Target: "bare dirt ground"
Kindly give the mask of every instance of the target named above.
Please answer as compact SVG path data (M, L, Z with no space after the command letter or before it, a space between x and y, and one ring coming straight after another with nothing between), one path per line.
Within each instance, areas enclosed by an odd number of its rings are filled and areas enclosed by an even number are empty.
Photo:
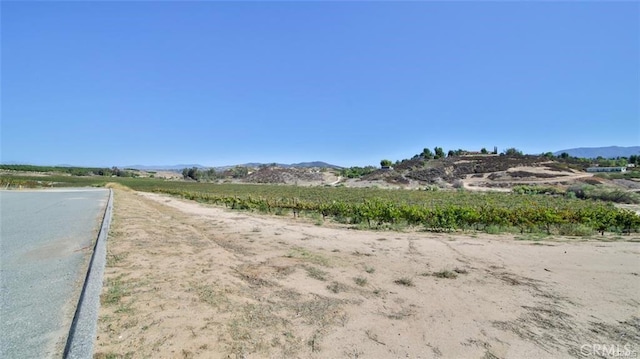
M558 171L543 167L520 166L504 171L484 174L480 176L469 175L462 181L465 189L476 191L498 191L507 192L511 191L511 187L518 185L555 185L573 183L581 179L592 178L594 174L575 171ZM506 185L504 188L495 188L500 184ZM522 177L511 177L512 173Z
M597 357L593 345L617 345L621 354L640 355L640 248L638 236L610 237L608 241L560 238L541 241L519 240L509 235L461 234L438 234L422 232L361 231L308 219L294 219L289 216L268 216L228 210L155 194L138 193L119 188L115 192L115 209L108 246L108 258L95 351L95 358L519 358Z
M152 173L156 178L175 179L182 179L183 177L181 173L179 173L171 171L155 171L151 172L147 171L141 171L144 175L146 177L151 175Z

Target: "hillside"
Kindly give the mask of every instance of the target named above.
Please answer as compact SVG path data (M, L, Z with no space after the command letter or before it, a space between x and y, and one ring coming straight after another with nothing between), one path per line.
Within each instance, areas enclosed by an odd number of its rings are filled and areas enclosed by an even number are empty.
M219 172L210 180L239 183L284 184L306 186L337 186L417 189L432 188L448 189L463 188L471 190L509 190L515 186L522 185L567 186L578 183L605 181L601 179L592 179L593 175L584 171L590 163L571 159L550 158L542 156L522 155L470 155L450 156L439 159L426 159L422 157L416 157L398 162L390 169L374 169L368 173L356 178L346 178L343 170L315 167L286 167L277 165L253 167L238 167Z
M593 176L583 171L586 165L568 161L562 161L541 156L473 155L471 156L453 156L440 159L435 159L428 160L421 158L402 161L390 170L379 170L363 177L360 181L412 188L423 186L435 186L442 188L493 189L508 188L518 185L528 184L547 185L567 185ZM351 180L352 185L357 185L358 180Z
M315 161L311 162L305 162L289 164L275 163L249 163L233 165L213 167L217 171L224 171L238 166L252 168L257 168L265 166L274 166L285 168L323 168L340 169L343 167L320 161ZM176 165L135 165L119 166L123 168L134 169L144 171L175 171L180 172L185 168L194 168L203 169L212 168L198 164L178 164ZM59 165L62 167L74 167L71 165Z

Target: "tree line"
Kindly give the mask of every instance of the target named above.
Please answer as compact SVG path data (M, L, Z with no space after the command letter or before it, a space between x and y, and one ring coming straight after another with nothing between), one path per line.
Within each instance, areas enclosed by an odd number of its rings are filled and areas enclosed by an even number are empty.
M28 172L40 172L63 173L75 176L105 176L109 177L113 176L120 177L137 177L137 174L133 171L129 169L121 169L115 166L110 168L89 167L55 166L44 166L28 165L16 164L14 165L0 165L0 169L5 170Z
M248 176L249 172L249 168L244 166L235 166L235 167L228 169L224 171L217 171L214 168L202 169L196 167L188 168L184 168L182 171L182 175L185 180L192 180L205 182L209 181L213 181L224 178L244 178Z

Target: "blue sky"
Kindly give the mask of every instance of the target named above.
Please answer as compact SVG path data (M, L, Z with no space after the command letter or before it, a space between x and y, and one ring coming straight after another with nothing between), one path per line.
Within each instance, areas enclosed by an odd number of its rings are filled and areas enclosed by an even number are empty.
M529 154L579 147L640 145L640 2L146 2L1 2L1 161L51 165L64 164L91 166L196 163L213 166L253 162L296 162L320 160L344 166L377 164L384 158L395 160L410 157L428 147L472 150L515 147Z

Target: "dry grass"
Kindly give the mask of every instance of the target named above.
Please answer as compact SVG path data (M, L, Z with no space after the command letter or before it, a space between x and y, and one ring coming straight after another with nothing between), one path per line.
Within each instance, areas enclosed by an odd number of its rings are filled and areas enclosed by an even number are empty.
M229 305L228 293L226 293L224 289L218 289L214 286L192 283L192 287L198 296L199 300L207 304L216 308L221 308L225 305Z
M400 285L409 287L413 287L414 285L414 283L412 279L407 277L404 277L394 280L394 283Z
M105 284L108 289L101 297L101 301L102 305L115 305L120 303L123 297L128 296L128 290L126 285L123 281L121 276L108 280L106 284Z
M457 273L453 271L447 270L442 270L440 271L432 273L434 274L432 275L438 278L454 279L458 277Z
M330 261L327 257L317 253L312 252L307 249L301 247L297 247L290 250L286 255L286 257L291 258L295 258L303 260L303 261L323 266L330 266Z
M327 285L327 289L329 289L332 293L336 293L345 292L349 290L349 287L346 285L342 283L336 282L335 281Z
M367 285L368 281L367 278L361 277L356 277L355 276L354 281L358 286L363 286Z
M307 273L307 275L311 278L323 281L326 281L328 273L327 272L315 267L310 266L306 266L305 269Z

